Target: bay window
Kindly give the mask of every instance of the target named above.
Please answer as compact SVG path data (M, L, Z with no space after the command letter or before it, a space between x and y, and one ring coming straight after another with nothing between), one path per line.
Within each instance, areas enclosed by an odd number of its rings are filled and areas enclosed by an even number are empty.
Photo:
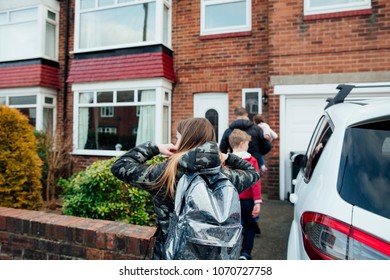
M41 57L57 61L58 59L58 27L59 17L58 12L59 10L58 3L55 3L54 8L50 8L43 5L25 8L12 9L4 10L0 10L0 42L0 61L7 61L28 59Z
M137 1L131 0L77 0L76 5L75 50L79 52L107 49L122 48L145 45L158 44L162 43L169 47L170 45L170 33L171 17L170 4L171 0L141 0Z
M74 84L73 89L75 94L74 109L74 140L75 154L92 155L118 155L131 148L147 141L152 141L156 143L168 143L170 139L170 106L171 84L160 79L151 80L145 83L140 83L136 81L118 81L105 83L104 86L96 84Z
M249 31L251 30L251 0L201 0L201 35L206 35L226 33Z
M311 15L329 13L360 10L365 9L371 9L371 0L304 0L304 15Z
M45 131L50 130L55 131L56 102L56 91L44 88L16 88L14 89L4 89L0 90L0 105L4 105L9 107L18 109L21 112L28 118L30 124L38 131Z

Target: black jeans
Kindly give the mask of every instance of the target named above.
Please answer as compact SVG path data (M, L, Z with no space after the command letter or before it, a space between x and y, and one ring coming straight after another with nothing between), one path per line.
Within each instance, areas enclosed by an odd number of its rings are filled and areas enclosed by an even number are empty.
M243 227L243 238L241 251L241 255L246 254L250 256L254 245L254 240L256 232L257 224L256 219L252 217L252 213L254 205L254 203L253 199L242 199L240 200L241 206L241 215Z

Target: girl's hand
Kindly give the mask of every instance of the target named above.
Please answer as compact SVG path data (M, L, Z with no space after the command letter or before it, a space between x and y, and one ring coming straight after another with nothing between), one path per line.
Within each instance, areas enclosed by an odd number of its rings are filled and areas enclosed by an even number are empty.
M221 162L221 165L224 166L225 166L225 162L228 157L228 154L222 153L220 150L218 151Z
M176 152L177 148L175 145L171 144L159 144L157 146L161 155L167 156L171 156L172 155Z

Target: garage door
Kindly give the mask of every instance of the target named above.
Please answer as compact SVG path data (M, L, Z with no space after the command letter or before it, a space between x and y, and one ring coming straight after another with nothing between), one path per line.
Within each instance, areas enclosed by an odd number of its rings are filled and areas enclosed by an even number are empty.
M305 153L313 131L327 103L326 100L327 96L314 96L310 97L304 96L285 96L285 103L284 120L280 122L285 125L281 126L281 130L285 136L280 144L284 146L283 153L280 154L281 164L283 163L285 172L284 181L284 199L288 198L289 193L292 191L292 173L291 154L296 152Z
M292 152L305 152L313 131L327 103L326 99L330 97L334 97L338 92L337 88L338 84L308 84L304 85L275 85L274 90L275 94L280 96L280 131L279 178L280 185L279 192L280 199L287 199L292 190L292 168L290 158ZM368 97L373 98L389 96L388 88L363 88L357 89L350 98L363 99ZM351 83L360 86L365 86L366 84ZM387 84L389 83L376 83L376 85Z

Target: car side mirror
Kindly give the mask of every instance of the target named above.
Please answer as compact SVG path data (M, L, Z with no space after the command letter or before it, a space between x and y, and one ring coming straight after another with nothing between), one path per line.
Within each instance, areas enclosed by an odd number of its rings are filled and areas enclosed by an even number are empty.
M305 165L306 157L305 155L301 154L297 154L293 155L292 159L292 163L296 166L303 167Z

